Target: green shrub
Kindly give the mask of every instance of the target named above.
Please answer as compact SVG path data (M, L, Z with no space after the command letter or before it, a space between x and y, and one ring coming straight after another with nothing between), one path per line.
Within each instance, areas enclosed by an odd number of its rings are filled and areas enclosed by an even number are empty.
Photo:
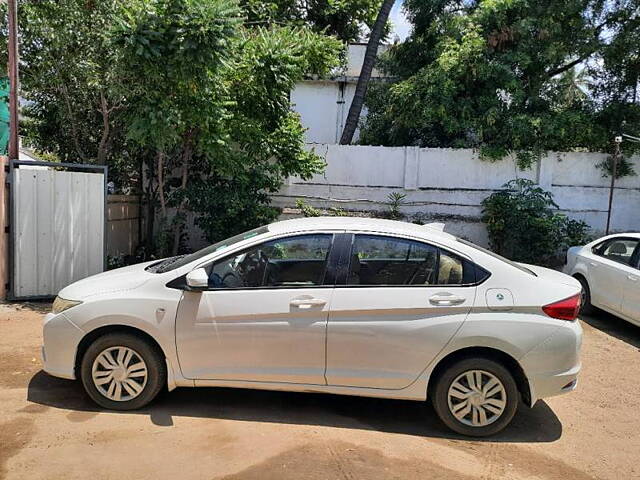
M321 216L322 212L318 209L312 206L305 201L301 199L296 199L296 208L300 209L301 213L306 217L316 217Z
M486 224L491 248L496 252L510 259L521 262L550 266L558 265L569 246L587 243L589 239L589 227L585 222L573 220L558 212L558 206L553 200L552 194L544 190L530 180L515 179L502 186L503 190L493 193L482 201L482 221Z

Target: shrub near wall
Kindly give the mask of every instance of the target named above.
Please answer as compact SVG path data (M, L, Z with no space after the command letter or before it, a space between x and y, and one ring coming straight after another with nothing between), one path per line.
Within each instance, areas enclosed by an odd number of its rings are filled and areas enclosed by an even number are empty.
M552 194L546 191L530 180L516 179L503 185L503 190L493 193L482 202L482 220L486 225L492 250L508 258L519 262L550 266L560 265L566 251L570 246L583 244L589 241L589 227L585 222L573 220L557 212L558 206L553 200Z

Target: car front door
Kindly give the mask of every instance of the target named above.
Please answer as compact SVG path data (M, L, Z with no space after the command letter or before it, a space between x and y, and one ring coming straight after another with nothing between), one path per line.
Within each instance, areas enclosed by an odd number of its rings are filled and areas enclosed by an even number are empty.
M178 309L176 321L176 342L180 366L184 377L194 379L305 383L303 384L324 384L326 323L334 289L333 280L327 273L334 235L328 232L287 237L269 241L233 254L205 266L209 276L209 289L199 292L185 290Z
M474 303L476 291L475 268L471 262L455 254L429 244L408 239L389 236L355 234L345 263L343 254L339 262L348 266L343 279L339 276L332 302L327 331L327 384L332 385L392 389L401 389L411 384L444 347L464 321Z
M638 245L635 250L631 264L628 268L626 274L626 278L623 297L623 314L632 320L635 324L640 325L640 245Z
M631 259L634 251L638 244L638 239L621 237L616 237L606 241L602 244L595 247L588 261L588 273L592 300L593 304L618 313L622 313L623 296L628 279Z

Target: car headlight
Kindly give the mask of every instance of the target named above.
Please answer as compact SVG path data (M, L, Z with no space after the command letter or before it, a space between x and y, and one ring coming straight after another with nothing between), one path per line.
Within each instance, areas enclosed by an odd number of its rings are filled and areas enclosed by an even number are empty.
M52 307L52 311L54 314L58 314L82 303L81 301L77 301L69 300L57 296L54 301Z

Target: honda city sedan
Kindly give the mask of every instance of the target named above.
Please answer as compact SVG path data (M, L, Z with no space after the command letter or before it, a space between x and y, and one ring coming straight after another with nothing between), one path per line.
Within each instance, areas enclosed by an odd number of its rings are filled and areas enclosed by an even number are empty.
M151 402L162 389L206 386L314 392L424 401L429 398L442 422L457 433L475 436L491 435L508 426L521 400L530 407L539 399L572 391L576 387L582 331L576 318L580 307L581 284L570 276L545 268L514 263L447 233L440 228L379 219L338 217L317 217L277 222L221 241L195 253L131 266L88 277L61 290L44 322L43 367L49 374L68 379L80 379L89 396L101 407L118 410L138 409Z

